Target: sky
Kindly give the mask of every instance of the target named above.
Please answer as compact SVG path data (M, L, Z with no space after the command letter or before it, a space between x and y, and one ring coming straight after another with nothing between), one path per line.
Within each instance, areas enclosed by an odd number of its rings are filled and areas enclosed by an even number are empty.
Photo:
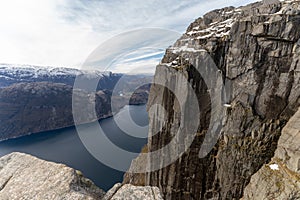
M174 32L174 37L176 34L183 34L190 23L207 12L211 10L228 6L236 6L245 5L256 0L228 0L224 1L218 0L133 0L25 0L2 0L0 3L0 63L25 64L44 66L71 67L80 68L86 63L86 61L95 50L108 41L113 41L119 38L118 35L123 34L129 31L147 28L156 28ZM170 40L159 41L155 41L156 43L163 42L157 49L137 51L131 50L117 62L113 62L115 67L112 69L122 72L122 69L143 66L150 71L154 69L153 65L157 63L163 54L163 48L167 45L171 45L175 38L167 38ZM130 38L135 40L143 39L144 35L138 33L135 38ZM114 48L118 47L117 41ZM136 44L133 48L138 48Z

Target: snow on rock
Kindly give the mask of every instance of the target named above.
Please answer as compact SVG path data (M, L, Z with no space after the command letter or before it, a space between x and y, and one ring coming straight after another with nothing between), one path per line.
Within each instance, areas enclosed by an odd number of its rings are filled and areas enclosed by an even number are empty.
M214 40L228 40L230 37L230 31L232 27L236 21L242 13L242 9L230 7L225 9L217 11L218 13L218 19L216 20L209 21L210 17L205 16L196 20L188 29L186 33L172 46L167 49L167 53L176 54L181 55L182 59L188 62L187 58L184 56L182 57L183 54L187 55L189 53L210 52L207 43L208 43ZM167 66L177 68L181 66L181 62L176 61L177 57L173 56L173 60L165 60L160 64Z
M187 52L208 52L204 49L197 49L192 47L186 46L183 46L179 47L171 47L169 50L176 54L177 53L184 51ZM173 60L173 64L175 63Z
M185 34L189 35L193 35L198 36L197 39L205 39L211 37L222 37L226 35L229 35L229 31L232 26L234 22L234 19L228 19L221 22L214 22L209 25L211 26L207 28L202 30L199 30L199 27L192 28L194 29Z
M229 108L233 107L232 106L231 104L225 104L222 106Z
M275 170L279 170L279 168L278 164L272 164L268 166L271 168L269 169Z
M270 16L270 19L263 23L267 25L278 19L275 16L282 15L293 15L300 14L299 0L286 0L281 2L282 8L273 12L266 12L262 6L261 10L251 10L251 6L246 9L243 7L238 8L230 7L218 10L213 11L198 19L193 22L184 35L172 46L167 49L167 52L174 54L180 54L204 52L211 52L210 46L211 48L214 42L218 40L230 40L231 30L234 24L240 20L245 20L245 15L249 15ZM172 67L179 67L180 63L173 60L166 60L160 64Z

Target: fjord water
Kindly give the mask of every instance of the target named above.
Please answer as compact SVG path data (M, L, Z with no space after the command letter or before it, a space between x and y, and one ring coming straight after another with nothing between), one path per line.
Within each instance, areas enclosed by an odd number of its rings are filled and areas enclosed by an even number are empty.
M83 175L92 180L96 185L105 190L110 189L114 184L122 181L124 172L121 172L106 166L93 157L86 149L82 143L75 127L70 127L62 129L34 134L15 139L0 142L0 156L8 154L12 152L21 152L30 154L42 159L65 164L75 169L82 171ZM99 126L99 124L108 138L117 146L131 152L140 152L142 147L147 143L147 138L137 138L122 131L118 126L113 117L88 124L80 125L82 130L86 130L86 133L91 136L90 140L93 141L93 135L88 133L94 131L93 130L93 126ZM137 125L146 127L143 132L139 133L142 136L147 136L148 115L146 111L146 106L125 106L115 117L121 119L126 125L126 120L131 120L127 117L129 112L132 118L132 119ZM135 128L131 126L126 128L127 132L131 129L133 133ZM129 159L124 165L130 166L131 160ZM110 159L119 159L115 156ZM109 157L109 149L104 150L107 151Z

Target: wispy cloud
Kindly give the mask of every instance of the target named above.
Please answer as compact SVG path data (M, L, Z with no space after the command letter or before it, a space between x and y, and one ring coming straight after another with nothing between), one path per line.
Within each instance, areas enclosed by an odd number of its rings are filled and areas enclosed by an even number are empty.
M205 13L211 10L228 6L237 6L244 5L248 3L256 1L257 0L230 0L226 1L214 0L150 0L143 1L137 0L129 0L125 1L121 0L116 0L112 1L106 0L68 0L65 9L65 18L78 23L91 23L96 31L106 31L110 32L114 31L117 32L139 27L151 27L166 28L181 32L183 32L190 23L195 19L201 16Z
M222 1L194 0L185 1L179 0L148 0L144 1L136 0L117 0L113 1L109 0L28 0L9 0L0 2L0 62L41 65L70 66L80 66L94 49L99 45L108 39L117 34L134 29L148 27L154 27L174 30L183 33L187 26L195 19L202 15L206 12L213 9L231 5L237 6L252 2L255 0L245 0L241 1L235 0Z
M138 29L123 33L116 36L108 40L103 43L89 56L84 64L84 67L89 68L94 68L96 67L100 70L107 70L111 71L124 72L125 66L129 66L133 67L135 64L141 68L142 68L142 62L144 67L146 66L148 71L148 66L145 65L147 61L151 63L153 70L159 62L159 59L163 56L162 51L179 38L181 34L177 32L165 29L153 28L146 28L142 29ZM124 70L119 69L123 64ZM137 69L133 68L130 72L135 71ZM154 61L158 61L155 64Z

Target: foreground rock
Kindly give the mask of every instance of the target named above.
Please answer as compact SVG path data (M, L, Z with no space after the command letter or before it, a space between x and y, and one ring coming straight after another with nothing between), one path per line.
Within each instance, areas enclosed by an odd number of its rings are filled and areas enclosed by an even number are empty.
M121 185L123 184L117 184L109 191L108 191L104 198L104 200L163 200L160 193L159 189L156 187L145 186L145 187L138 186L134 186L129 184Z
M299 150L300 138L300 107L298 111L292 118L285 127L279 140L277 149L274 156L271 161L271 162L263 166L257 173L252 176L249 185L245 189L244 196L243 200L259 200L263 199L267 200L282 199L300 199L300 154Z
M152 152L161 149L160 155L154 156L150 155L145 162L142 158L137 159L130 169L138 169L142 167L150 173L142 174L127 174L124 182L139 185L149 185L159 187L165 199L240 199L251 178L264 164L269 162L274 155L282 129L290 118L294 115L300 105L300 17L300 1L265 1L238 8L230 7L213 11L198 19L189 26L187 31L174 45L167 49L161 64L157 66L154 82L151 89L148 104L150 121L149 130L148 151ZM162 165L183 149L188 149L182 155L171 164L158 170L155 164ZM195 93L199 103L200 117L194 112L198 105L189 103ZM217 140L217 144L207 150L208 155L200 151L202 146L208 146L213 140ZM213 104L217 98L221 99L222 105L216 108ZM196 131L191 131L192 121L199 123ZM168 148L162 148L176 140L175 145ZM185 141L194 136L191 146ZM167 87L179 93L174 95ZM220 91L220 86L225 83L226 87ZM207 134L208 130L214 130L214 134ZM213 70L214 63L218 70Z
M158 188L149 186L143 187L139 187L127 184L127 185L116 184L105 196L104 191L95 186L93 182L88 179L83 177L82 173L78 171L61 164L45 161L23 153L13 153L0 158L0 200L41 200L39 199L47 200L102 200L100 199L109 200L162 200L160 192Z
M36 158L25 154L17 153L13 153L0 158L0 200L41 200L39 199L47 200L60 200L64 199L81 200L94 200L103 198L104 193L101 189L97 188L90 180L83 177L81 173L64 165L45 161Z

